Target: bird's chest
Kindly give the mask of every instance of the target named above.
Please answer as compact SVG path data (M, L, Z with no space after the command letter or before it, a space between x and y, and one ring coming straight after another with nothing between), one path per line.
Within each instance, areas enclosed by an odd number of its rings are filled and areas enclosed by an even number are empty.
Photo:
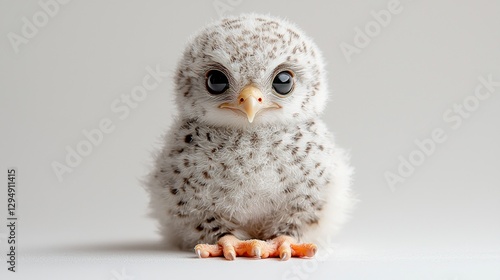
M304 197L319 197L321 193L321 186L327 183L328 179L321 178L328 177L325 161L328 157L328 143L323 141L322 138L298 127L294 130L287 129L262 131L221 131L199 128L195 132L182 137L189 138L177 162L187 176L184 180L197 187L193 188L193 195L199 197L200 209L218 209L223 212L230 212L240 216L240 219L247 219L261 215L268 215L272 211L285 207L291 207L304 200Z
M212 138L210 143L200 143L199 147L194 150L194 157L202 159L197 168L197 172L210 176L201 176L207 181L208 185L206 190L208 193L221 195L226 198L230 196L244 196L248 199L254 196L265 195L270 195L278 189L279 175L288 176L298 171L296 167L290 165L293 158L285 146L281 145L283 141L275 135L269 134L260 135L259 133L237 133L228 135L212 133Z

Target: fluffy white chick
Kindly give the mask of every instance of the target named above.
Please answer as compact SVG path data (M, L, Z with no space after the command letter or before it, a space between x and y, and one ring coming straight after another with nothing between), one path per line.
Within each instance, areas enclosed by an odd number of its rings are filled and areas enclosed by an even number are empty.
M164 146L157 158L155 168L148 179L147 188L150 194L152 214L159 222L162 234L172 244L195 250L199 257L222 256L231 260L238 256L261 257L280 257L283 261L293 257L312 257L318 249L311 241L334 234L346 219L354 201L350 189L352 171L345 152L334 144L333 137L319 117L325 107L328 95L323 59L316 45L294 25L282 19L261 15L247 14L217 21L204 28L190 40L178 66L175 78L175 91L178 114L164 141Z

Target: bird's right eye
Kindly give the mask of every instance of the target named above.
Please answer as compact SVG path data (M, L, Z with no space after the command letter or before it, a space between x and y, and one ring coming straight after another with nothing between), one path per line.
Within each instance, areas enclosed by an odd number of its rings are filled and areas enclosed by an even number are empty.
M206 83L206 87L210 94L220 94L226 91L229 87L229 83L228 79L225 74L220 71L216 70L212 70L207 73Z

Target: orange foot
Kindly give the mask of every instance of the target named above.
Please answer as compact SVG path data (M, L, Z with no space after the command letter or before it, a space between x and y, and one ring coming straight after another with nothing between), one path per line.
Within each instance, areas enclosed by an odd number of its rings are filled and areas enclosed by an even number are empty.
M263 258L274 257L278 257L282 260L287 260L291 257L313 257L317 250L317 245L310 243L297 244L294 238L287 236L279 236L271 240L265 241L253 239L249 240L240 240L232 235L226 235L219 239L218 243L213 245L209 244L199 244L194 247L195 251L199 258L203 258L223 256L228 260L234 260L237 256Z

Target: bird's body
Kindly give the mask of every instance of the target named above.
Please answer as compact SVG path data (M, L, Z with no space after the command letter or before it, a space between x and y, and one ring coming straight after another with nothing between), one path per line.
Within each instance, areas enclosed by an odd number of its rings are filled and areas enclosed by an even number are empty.
M323 108L326 97L323 66L316 47L290 24L273 18L254 15L247 15L222 21L202 30L185 52L178 69L177 80L177 99L180 113L165 138L165 144L157 159L147 185L151 195L152 215L159 220L162 232L169 241L184 248L191 248L200 243L215 243L223 239L227 240L216 247L200 247L196 250L200 256L223 254L229 259L233 254L250 255L255 253L238 250L234 242L251 239L270 240L285 236L297 241L317 239L333 233L344 221L353 201L350 192L350 177L352 172L342 149L336 147L326 125L317 117ZM282 257L295 252L277 248L285 241L280 239L275 248L266 255ZM257 245L249 245L259 256L264 245L255 250ZM286 89L282 84L290 83L294 80L293 89ZM273 87L266 88L273 81Z
M292 126L284 125L259 127L255 129L239 129L211 126L192 120L179 120L172 128L166 139L169 144L157 158L157 168L155 172L157 186L153 190L153 206L162 210L156 212L156 216L160 221L167 235L183 247L192 247L199 242L214 243L220 235L230 233L241 239L257 238L264 240L271 239L283 233L301 239L321 223L334 223L334 221L321 221L326 202L330 200L336 168L343 172L344 157L341 150L336 150L324 124L317 120L312 120Z

